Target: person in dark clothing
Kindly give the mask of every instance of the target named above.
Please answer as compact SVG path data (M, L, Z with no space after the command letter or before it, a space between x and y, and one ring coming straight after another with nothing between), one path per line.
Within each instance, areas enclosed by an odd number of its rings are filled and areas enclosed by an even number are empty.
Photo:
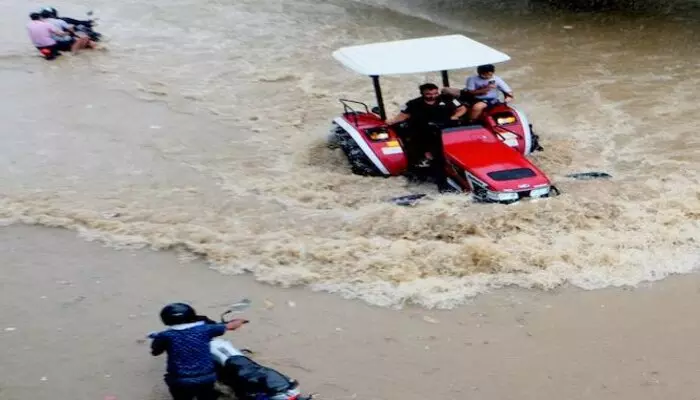
M452 97L440 94L437 85L429 82L419 87L421 96L407 102L398 115L385 121L390 126L401 122L408 121L409 133L405 144L409 167L418 164L423 158L425 153L429 151L432 156L431 169L438 188L441 192L453 190L447 182L445 171L445 161L441 127L453 121L459 120L467 111L466 107Z
M174 400L216 400L219 396L214 386L217 379L214 361L210 352L210 343L213 338L222 335L228 330L234 330L239 328L248 321L237 319L226 324L216 323L203 316L198 316L192 307L183 303L173 303L163 308L160 315L163 323L170 328L152 335L151 352L155 357L167 351L167 372L165 376L165 381Z

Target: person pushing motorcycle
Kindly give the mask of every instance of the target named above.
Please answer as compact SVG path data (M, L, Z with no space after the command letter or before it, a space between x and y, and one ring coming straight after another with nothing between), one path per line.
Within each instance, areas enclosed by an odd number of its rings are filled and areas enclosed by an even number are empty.
M157 356L163 353L167 353L167 372L165 376L165 381L174 400L216 400L219 394L215 389L216 375L215 365L210 352L210 343L213 338L223 335L227 330L236 330L249 321L241 319L236 319L226 323L214 323L206 317L197 315L195 311L190 305L183 303L173 303L164 307L160 313L161 321L170 328L152 335L151 354Z

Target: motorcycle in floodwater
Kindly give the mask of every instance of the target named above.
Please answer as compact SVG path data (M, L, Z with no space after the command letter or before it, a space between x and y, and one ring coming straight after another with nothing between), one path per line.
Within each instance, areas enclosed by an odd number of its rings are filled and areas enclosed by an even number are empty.
M103 35L93 29L97 24L97 19L93 18L93 11L89 11L85 14L87 14L88 19L84 20L79 20L71 18L65 17L57 17L60 19L74 26L74 29L78 32L85 33L93 42L98 42L102 39Z

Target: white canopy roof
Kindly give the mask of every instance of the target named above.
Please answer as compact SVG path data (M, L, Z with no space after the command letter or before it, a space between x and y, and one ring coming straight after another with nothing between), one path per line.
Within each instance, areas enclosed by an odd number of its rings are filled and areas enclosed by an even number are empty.
M333 52L333 56L345 66L353 71L366 75L382 75L416 73L467 68L485 64L492 64L506 61L510 59L508 55L461 35L440 36L369 44L345 47Z

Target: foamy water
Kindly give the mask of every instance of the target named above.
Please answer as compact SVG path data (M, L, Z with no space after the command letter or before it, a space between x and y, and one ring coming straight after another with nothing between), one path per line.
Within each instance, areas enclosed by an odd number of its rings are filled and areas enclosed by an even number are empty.
M85 238L117 247L129 246L179 250L184 260L203 256L224 273L250 272L262 281L278 285L303 285L384 306L414 303L429 307L452 307L479 293L509 284L546 290L567 283L587 289L634 284L690 271L699 266L700 193L698 189L700 145L693 120L700 78L696 46L699 30L688 11L649 15L583 15L505 11L495 16L477 4L385 2L402 14L368 3L267 1L110 3L99 1L92 6L103 21L100 29L110 37L109 52L68 57L51 64L38 60L23 36L24 6L4 0L23 20L1 28L4 36L14 38L0 48L3 85L9 88L1 116L8 126L3 139L0 215L6 225L18 222L75 229ZM546 149L533 157L565 194L556 198L508 206L473 204L467 196L438 196L411 209L387 204L388 197L419 191L434 194L433 186L410 186L402 179L363 178L349 174L341 152L325 148L323 141L331 119L341 111L337 97L372 101L370 80L345 71L330 58L331 50L350 44L449 33L462 31L510 54L514 61L498 66L500 74L514 86L520 107L527 112ZM438 75L389 77L383 86L390 113L414 94L417 85ZM572 181L566 173L600 169L615 176L611 181ZM453 73L456 85L471 71ZM435 24L406 14L429 17Z

